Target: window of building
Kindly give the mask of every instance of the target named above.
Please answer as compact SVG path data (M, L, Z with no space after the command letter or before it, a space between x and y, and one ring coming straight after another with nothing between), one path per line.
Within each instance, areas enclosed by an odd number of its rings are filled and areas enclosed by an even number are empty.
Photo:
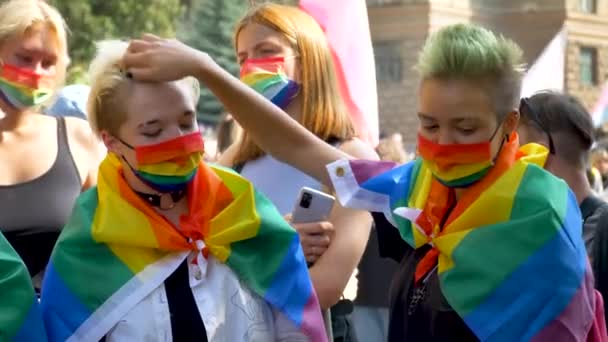
M386 41L374 43L374 49L376 69L376 77L378 82L398 82L402 80L402 61L401 44L397 41Z
M592 86L597 85L598 81L597 74L597 49L590 47L581 47L580 50L579 62L580 74L580 79L582 84Z
M581 12L586 13L592 14L596 13L597 7L597 0L579 0L579 4L580 10Z
M366 0L366 4L369 6L374 6L389 5L396 4L401 2L401 0Z

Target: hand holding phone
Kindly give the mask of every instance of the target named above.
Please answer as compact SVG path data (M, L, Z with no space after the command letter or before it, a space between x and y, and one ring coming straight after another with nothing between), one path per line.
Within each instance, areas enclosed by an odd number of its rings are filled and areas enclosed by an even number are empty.
M300 191L300 193L294 207L292 215L292 223L306 223L324 221L328 219L336 199L332 196L317 190L307 187L303 187Z
M324 253L329 246L333 233L333 225L328 220L330 214L334 204L335 198L317 190L305 187L301 190L294 207L291 220L300 237L302 248L309 267L313 265Z

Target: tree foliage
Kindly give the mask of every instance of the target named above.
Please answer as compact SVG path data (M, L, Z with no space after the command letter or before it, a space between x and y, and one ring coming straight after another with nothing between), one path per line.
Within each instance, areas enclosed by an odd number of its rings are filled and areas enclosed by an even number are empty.
M209 54L220 65L231 73L236 76L239 69L237 64L232 40L234 27L237 21L247 9L249 1L245 0L199 0L192 2L183 21L178 26L178 38L190 45ZM216 122L223 110L222 106L206 88L202 85L198 111L199 117L205 121Z
M69 45L72 62L68 77L68 82L84 82L84 72L95 52L95 42L103 39L120 38L126 39L138 36L145 32L150 32L158 35L171 37L175 35L175 23L182 15L184 6L181 0L51 0L50 3L62 13L70 30L69 37Z
M177 37L188 44L209 54L223 67L236 76L239 69L236 60L232 39L235 24L251 5L269 1L233 0L49 0L63 15L70 30L68 40L72 63L68 72L68 83L86 83L86 70L95 52L95 42L104 39L129 39L147 32L166 37ZM223 110L221 105L203 85L201 92L201 97L198 108L199 118L209 122L216 122ZM295 5L298 0L276 0L272 2Z

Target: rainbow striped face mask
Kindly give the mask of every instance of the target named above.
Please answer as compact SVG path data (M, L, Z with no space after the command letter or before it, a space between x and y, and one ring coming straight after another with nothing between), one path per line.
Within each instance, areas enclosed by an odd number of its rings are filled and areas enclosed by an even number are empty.
M438 144L433 142L418 134L418 152L424 163L429 169L437 180L445 186L453 188L462 188L470 186L485 176L494 164L494 159L491 154L491 142L499 128L497 129L489 140L485 142L472 144ZM501 149L504 142L504 139L501 143Z
M21 68L8 64L2 64L0 74L0 96L11 105L15 108L20 110L37 106L45 102L51 98L53 94L53 89L55 81L54 77L34 72L29 69Z
M146 145L134 147L121 140L124 145L135 151L137 163L136 169L123 157L125 161L141 181L155 190L161 193L168 193L183 190L194 177L199 167L204 149L204 142L200 132L196 132L191 134L186 135L153 145Z
M272 57L270 58L247 59L243 64L241 68L240 77L241 81L255 90L280 108L285 109L297 95L300 89L300 85L286 76L284 69L285 57Z

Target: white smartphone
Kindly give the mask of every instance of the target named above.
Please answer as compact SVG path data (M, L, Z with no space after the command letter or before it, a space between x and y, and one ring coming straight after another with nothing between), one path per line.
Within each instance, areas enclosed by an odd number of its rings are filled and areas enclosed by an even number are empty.
M335 201L334 197L320 191L307 187L303 187L300 191L297 201L296 201L292 215L292 223L306 223L322 221L326 221L329 217Z

